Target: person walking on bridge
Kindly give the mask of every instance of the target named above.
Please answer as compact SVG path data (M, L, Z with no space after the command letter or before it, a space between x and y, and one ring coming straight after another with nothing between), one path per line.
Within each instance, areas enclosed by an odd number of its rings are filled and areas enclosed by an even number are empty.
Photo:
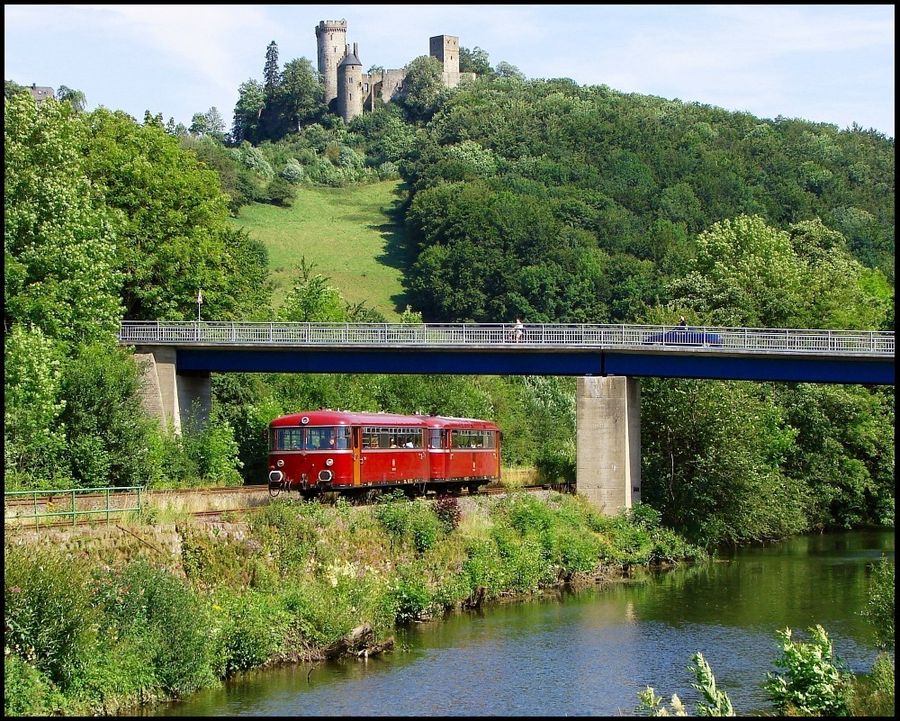
M516 317L516 322L514 326L513 333L515 342L521 342L524 338L524 326L520 318Z

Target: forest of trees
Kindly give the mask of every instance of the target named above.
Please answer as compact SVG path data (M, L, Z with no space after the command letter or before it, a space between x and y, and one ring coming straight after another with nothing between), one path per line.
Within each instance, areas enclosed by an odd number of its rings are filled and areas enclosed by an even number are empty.
M287 205L305 184L338 186L394 178L409 191L404 210L409 240L405 272L411 321L627 322L669 323L682 314L695 324L894 330L894 140L875 131L781 118L769 120L710 106L578 85L567 79L529 80L506 62L491 70L485 50L461 48L461 65L480 76L452 91L438 86L427 57L414 59L401 99L345 124L323 106L320 80L305 57L280 65L274 41L267 49L262 79L242 82L230 131L216 108L195 115L189 129L148 113L142 122L106 108L84 113L84 97L74 90L37 108L30 95L7 80L5 107L5 465L8 487L197 482L258 477L264 458L262 431L270 418L291 409L321 406L490 417L505 429L504 463L536 466L549 475L574 476L574 380L561 378L222 375L215 378L212 424L177 437L160 432L138 407L138 372L126 351L115 348L113 332L120 319L191 319L197 288L203 286L207 315L219 319L374 320L374 310L348 306L328 280L303 264L284 306L272 308L266 249L226 221L251 201ZM830 527L894 523L894 394L886 387L645 379L642 383L643 498L670 524L702 543L741 542Z

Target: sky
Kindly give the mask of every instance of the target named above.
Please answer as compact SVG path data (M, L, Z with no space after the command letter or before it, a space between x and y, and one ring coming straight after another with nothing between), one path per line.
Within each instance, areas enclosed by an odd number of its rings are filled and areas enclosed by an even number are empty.
M4 6L4 78L24 85L65 86L84 92L89 110L99 106L122 110L142 121L145 109L189 126L193 115L215 106L230 125L239 85L249 79L262 80L266 49L273 39L278 47L280 65L299 56L316 63L315 27L320 20L347 19L349 43L357 42L363 67L401 68L418 55L427 55L429 37L442 34L458 36L461 47L485 49L492 66L506 60L530 78L570 78L580 85L605 85L617 91L702 103L770 119L780 116L833 124L842 130L854 123L894 138L894 5L113 5L8 5Z

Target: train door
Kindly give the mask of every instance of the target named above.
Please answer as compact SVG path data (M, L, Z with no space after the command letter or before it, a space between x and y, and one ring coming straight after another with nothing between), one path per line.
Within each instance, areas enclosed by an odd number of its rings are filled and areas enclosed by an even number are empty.
M412 436L415 444L415 458L413 466L414 470L412 477L422 481L430 480L430 463L427 452L428 438L428 432L421 429L417 429Z
M461 479L468 478L474 475L474 462L473 453L470 447L468 435L466 431L460 430L454 430L450 432L450 446L448 474L450 478L457 479Z
M360 427L353 427L351 439L353 471L353 477L352 486L359 486L361 482L361 435L362 432Z
M426 455L429 463L429 478L433 481L440 481L448 478L448 465L449 451L447 447L447 439L448 431L431 428L426 431L426 441L427 451Z

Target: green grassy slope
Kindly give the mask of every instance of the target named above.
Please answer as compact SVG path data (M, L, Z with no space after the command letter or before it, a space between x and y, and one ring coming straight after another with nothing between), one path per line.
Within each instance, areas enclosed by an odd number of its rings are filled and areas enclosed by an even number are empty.
M380 311L390 320L396 320L406 304L401 283L405 240L404 229L397 210L406 193L398 180L378 183L344 188L300 187L292 207L286 209L260 203L242 207L234 224L246 228L251 236L262 241L268 249L273 280L276 287L273 300L276 309L283 300L302 256L315 265L314 271L326 275L349 303L365 302L366 306Z

